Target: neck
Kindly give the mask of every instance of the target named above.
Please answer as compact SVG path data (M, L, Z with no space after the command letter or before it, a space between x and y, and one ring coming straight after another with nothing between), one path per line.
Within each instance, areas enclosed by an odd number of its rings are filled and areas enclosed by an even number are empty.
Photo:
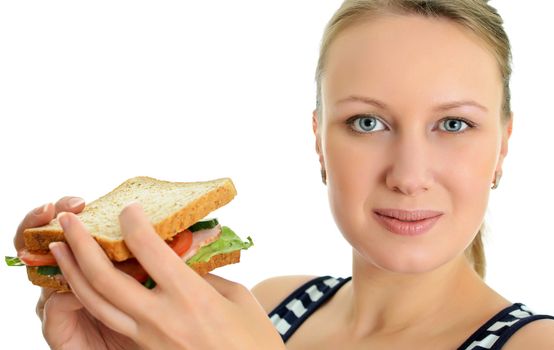
M463 255L456 258L431 272L416 274L406 274L394 273L380 269L367 262L354 251L353 258L353 265L352 284L344 291L348 306L346 319L354 336L363 337L375 334L396 334L412 330L416 332L422 329L429 329L428 325L434 325L434 328L447 327L444 323L445 316L452 312L462 312L468 301L481 299L492 291L477 274Z

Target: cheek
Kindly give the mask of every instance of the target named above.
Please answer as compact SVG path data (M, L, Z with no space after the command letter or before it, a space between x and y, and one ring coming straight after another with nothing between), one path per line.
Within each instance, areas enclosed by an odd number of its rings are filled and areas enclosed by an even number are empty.
M451 155L457 154L456 161L445 161L448 165L442 173L440 180L446 190L446 195L450 202L451 217L449 224L451 228L450 236L454 238L452 244L457 246L452 248L464 248L470 244L484 221L495 169L497 163L499 150L499 141L492 135L477 138L472 142L467 144L457 152L447 152Z
M377 158L384 152L379 152L379 147L361 147L353 137L338 132L334 133L327 133L323 147L327 172L327 185L330 207L339 229L343 232L348 232L358 225L362 224L367 221L366 204L369 196L374 192L379 183L380 166L384 165L384 160Z
M444 166L436 171L438 180L441 186L445 188L451 201L450 206L455 218L466 224L477 221L481 222L485 212L499 152L499 141L492 135L476 138L471 142L467 142L457 149L450 149L446 146L440 157Z

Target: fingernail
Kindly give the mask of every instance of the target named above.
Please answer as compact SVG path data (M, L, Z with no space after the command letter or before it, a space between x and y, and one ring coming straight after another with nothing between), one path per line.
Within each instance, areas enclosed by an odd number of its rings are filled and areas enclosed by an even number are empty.
M58 263L63 258L64 254L62 247L63 242L51 242L49 245L50 252L54 255L54 257Z
M129 207L134 206L132 207L140 206L140 203L137 201L136 200L128 202L126 206Z
M75 208L83 204L84 204L84 200L82 198L74 197L76 198L71 198L68 202L69 207L71 208Z
M123 213L129 210L129 208L140 206L140 203L137 201L133 201L126 203L126 204L122 210L121 211L119 215L119 217L121 217Z
M33 214L38 215L40 215L46 212L50 203L48 203L44 205L33 210Z
M68 214L64 212L63 212L59 214L57 218L64 231L68 229L69 227L69 217L67 217Z
M57 242L52 242L49 244L49 248L51 252L55 257L57 259L59 255L59 243Z

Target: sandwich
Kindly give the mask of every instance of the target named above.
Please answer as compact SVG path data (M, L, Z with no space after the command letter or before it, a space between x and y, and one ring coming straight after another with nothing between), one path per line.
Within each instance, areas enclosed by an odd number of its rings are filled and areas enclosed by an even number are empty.
M225 178L202 182L170 182L142 176L129 179L107 194L87 204L83 211L77 215L90 233L113 263L115 267L130 275L149 288L153 288L155 283L137 261L125 244L120 228L118 217L123 208L131 202L138 202L143 208L157 234L182 258L185 263L199 274L203 275L219 267L240 262L240 250L247 249L254 244L249 236L246 243L229 228L220 225L216 218L206 219L207 215L230 202L236 194L236 190L231 179ZM25 229L24 234L25 248L18 252L18 257L5 257L6 263L11 266L26 266L29 280L36 285L67 293L70 289L48 247L51 242L64 241L64 233L57 219L53 219L49 224L40 227Z

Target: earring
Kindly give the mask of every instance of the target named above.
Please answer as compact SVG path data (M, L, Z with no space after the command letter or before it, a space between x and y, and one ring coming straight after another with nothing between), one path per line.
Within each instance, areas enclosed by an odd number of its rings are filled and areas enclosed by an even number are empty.
M495 179L492 187L491 188L491 189L495 190L494 189L498 188L500 180L502 175L502 171L499 171L495 173Z
M326 171L323 167L321 170L321 172L322 182L326 185L327 183L326 182L327 176Z

